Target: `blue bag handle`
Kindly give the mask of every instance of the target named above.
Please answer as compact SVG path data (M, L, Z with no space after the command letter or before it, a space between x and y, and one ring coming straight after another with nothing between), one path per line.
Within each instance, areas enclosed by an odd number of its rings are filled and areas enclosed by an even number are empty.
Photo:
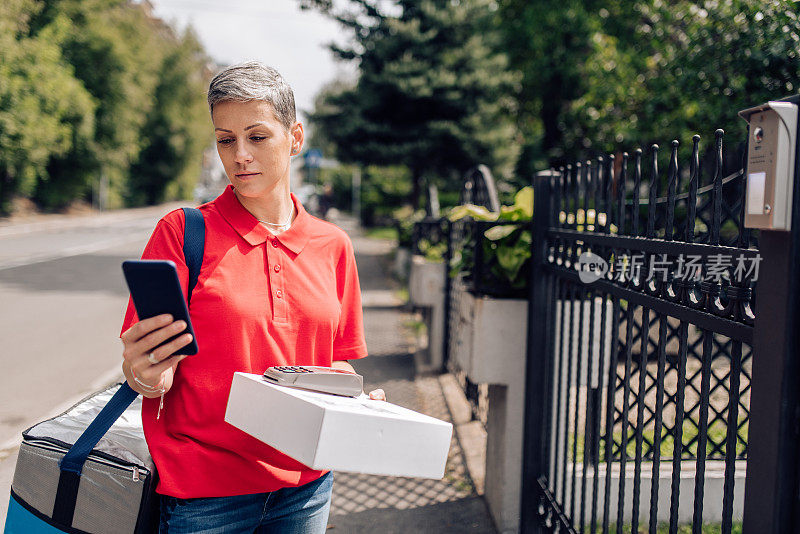
M68 471L80 475L83 466L88 456L102 437L135 399L139 395L124 381L121 386L61 460L59 468L63 471Z
M193 208L183 208L185 217L184 243L183 248L184 258L189 270L189 281L187 297L187 302L190 303L192 292L197 283L203 260L205 240L205 226L202 213L199 209Z
M63 525L71 526L73 518L82 469L89 455L100 440L139 394L124 381L121 386L61 460L59 464L61 469L52 519ZM186 219L183 250L186 263L189 270L189 281L187 301L190 301L192 291L197 283L204 255L205 229L204 219L201 211L194 208L183 208Z

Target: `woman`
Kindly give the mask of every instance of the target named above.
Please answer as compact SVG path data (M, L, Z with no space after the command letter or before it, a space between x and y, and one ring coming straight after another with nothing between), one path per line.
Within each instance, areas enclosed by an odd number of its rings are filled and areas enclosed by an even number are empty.
M272 365L323 365L353 370L347 360L366 356L359 285L352 246L345 232L308 214L289 189L290 158L300 152L304 139L303 125L296 121L293 91L275 70L255 62L226 68L210 82L208 100L218 148L230 185L217 199L200 207L206 224L206 243L202 269L192 294L190 314L200 350L193 356L170 356L192 339L188 333L160 347L156 346L183 330L186 325L165 315L138 321L130 302L123 325L123 371L131 387L146 397L142 409L145 435L159 473L162 532L323 532L326 528L332 485L332 474L312 470L224 422L225 407L234 371L260 373ZM168 259L175 262L185 291L189 282L182 250L184 222L183 210L175 210L160 220L143 254L143 259ZM369 397L385 400L382 389L375 391Z

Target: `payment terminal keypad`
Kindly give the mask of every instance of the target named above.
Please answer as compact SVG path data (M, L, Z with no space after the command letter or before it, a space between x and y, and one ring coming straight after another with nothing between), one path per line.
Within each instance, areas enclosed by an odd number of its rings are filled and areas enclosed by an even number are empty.
M341 369L318 366L274 366L267 369L264 374L264 379L272 383L279 385L344 396L357 397L363 393L363 378L358 374Z

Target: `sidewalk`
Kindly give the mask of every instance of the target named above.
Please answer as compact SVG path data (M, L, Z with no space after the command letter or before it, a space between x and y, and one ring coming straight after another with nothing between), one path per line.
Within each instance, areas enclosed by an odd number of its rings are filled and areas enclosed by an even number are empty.
M475 436L478 423L469 421L469 408L463 395L450 376L416 375L414 364L415 341L404 324L412 319L397 294L398 284L389 274L391 255L396 245L389 241L367 238L353 219L341 215L335 223L347 231L353 240L362 289L366 337L370 356L354 363L355 369L365 377L365 391L381 386L392 402L440 419L456 423L444 479L433 480L336 473L328 530L337 534L376 531L384 533L496 533L483 500L479 494L482 490L483 443L480 436ZM0 486L6 493L0 497L0 525L4 524L8 493L16 461L16 448L0 461ZM0 225L0 230L15 235L39 228L25 225ZM62 224L67 221L42 220L31 224L42 225Z
M371 531L389 533L435 532L440 534L473 532L488 533L495 532L482 497L477 494L467 469L466 457L455 429L444 479L431 480L336 473L331 512L328 529L341 533L357 533ZM365 237L353 220L340 215L334 222L347 231L353 241L362 289L366 338L370 357L354 362L354 368L365 377L365 391L379 386L384 389L390 401L453 423L453 416L446 400L442 385L448 383L435 376L417 376L414 367L414 341L407 333L404 323L412 316L403 310L403 303L395 293L399 286L389 275L389 260L394 246L392 242ZM449 393L448 398L451 405L459 400Z

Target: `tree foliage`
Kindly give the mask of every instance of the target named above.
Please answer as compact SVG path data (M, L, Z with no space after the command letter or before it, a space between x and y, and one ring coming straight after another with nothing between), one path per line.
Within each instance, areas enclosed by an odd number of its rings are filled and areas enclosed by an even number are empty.
M145 144L132 168L132 174L138 178L130 182L129 196L134 204L163 202L166 198L177 198L189 196L193 188L195 177L200 174L201 154L210 139L210 128L204 127L208 121L208 109L205 100L197 97L203 95L207 84L196 58L202 56L202 48L192 32L188 31L182 38L177 47L167 53L161 65L158 82L153 95L153 108L149 114L143 128ZM207 135L198 134L198 130L209 130Z
M207 60L195 37L189 33L179 37L171 28L151 15L146 4L125 0L13 0L0 7L0 213L7 210L9 200L15 195L31 196L44 208L60 208L77 199L90 199L102 177L107 184L109 207L187 196L199 166L203 146L207 141L203 94Z
M47 179L47 164L52 157L61 157L89 142L94 132L93 116L95 104L90 95L74 76L72 68L63 61L60 48L50 40L52 31L44 31L37 37L27 37L29 19L36 13L36 3L15 1L0 5L0 213L6 211L12 194L32 195L38 180Z
M397 0L387 12L368 0L351 0L344 10L336 10L332 2L324 0L304 0L303 5L319 8L353 31L354 43L351 47L331 47L340 60L358 60L359 76L354 86L328 91L311 120L335 146L337 159L364 165L404 165L410 170L412 178L412 204L418 200L422 179L456 182L463 172L479 163L486 163L500 176L509 176L518 154L517 134L511 116L515 107L511 96L517 76L508 69L505 55L499 52L495 15L488 0L427 0L421 1Z
M780 0L730 0L713 2L637 3L634 7L637 22L627 40L595 34L592 59L584 68L590 89L572 103L570 116L577 126L573 131L607 149L612 143L621 140L646 143L658 141L665 134L688 140L692 134L723 127L728 137L738 142L743 139L746 124L736 115L738 110L783 97L797 91L800 80L800 24L797 3ZM617 46L606 46L605 40L616 42Z
M528 170L560 162L564 156L611 149L621 143L631 146L666 141L665 135L686 140L694 133L709 133L716 128L724 128L729 140L740 141L746 125L735 115L738 110L797 92L800 80L798 3L787 0L706 0L702 1L618 0L603 2L565 0L556 4L534 0L508 0L501 3L500 15L512 66L523 73L519 123L527 138L526 159Z

